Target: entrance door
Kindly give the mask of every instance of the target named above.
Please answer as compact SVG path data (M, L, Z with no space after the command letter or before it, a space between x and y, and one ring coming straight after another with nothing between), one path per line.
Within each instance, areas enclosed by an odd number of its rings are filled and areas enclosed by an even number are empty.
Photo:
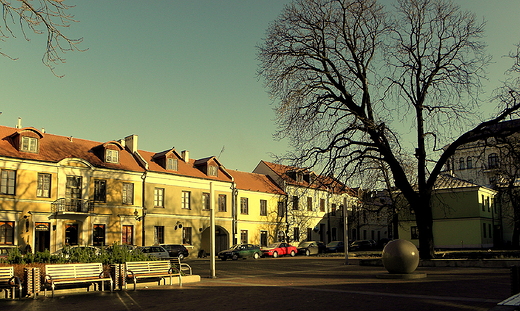
M50 250L50 223L35 223L35 251L39 252L43 252L47 249L48 250Z
M65 245L78 245L78 239L79 241L78 234L78 224L74 223L75 224L66 224L65 237Z
M215 252L217 253L221 251L229 248L229 235L227 230L220 226L215 226ZM200 249L204 251L209 254L210 252L210 231L207 227L202 233L201 240L201 244Z

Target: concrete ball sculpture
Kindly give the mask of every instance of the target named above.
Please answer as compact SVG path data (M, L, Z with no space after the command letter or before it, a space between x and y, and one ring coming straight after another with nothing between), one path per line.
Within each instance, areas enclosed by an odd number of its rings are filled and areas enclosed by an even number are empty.
M419 262L419 256L418 251L415 245L407 240L398 239L390 242L384 247L382 254L382 261L385 268L389 273L394 274L409 274L415 271L418 266Z

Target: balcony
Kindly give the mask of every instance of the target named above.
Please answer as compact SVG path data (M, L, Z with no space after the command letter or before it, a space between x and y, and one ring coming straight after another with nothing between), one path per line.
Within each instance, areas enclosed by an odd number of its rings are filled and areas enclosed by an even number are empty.
M92 201L88 200L74 199L64 198L60 198L55 201L51 203L51 212L54 214L92 214L94 210L94 205L93 207Z

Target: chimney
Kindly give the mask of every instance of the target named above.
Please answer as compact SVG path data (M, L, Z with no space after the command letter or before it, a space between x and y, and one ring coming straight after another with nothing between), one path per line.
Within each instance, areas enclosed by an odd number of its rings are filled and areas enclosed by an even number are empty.
M186 163L188 163L190 159L189 158L189 151L185 150L181 152L181 155L183 159Z
M22 118L19 117L18 120L16 127L18 129L22 128Z
M138 148L138 135L132 135L125 137L125 143L127 149L132 153L137 152Z

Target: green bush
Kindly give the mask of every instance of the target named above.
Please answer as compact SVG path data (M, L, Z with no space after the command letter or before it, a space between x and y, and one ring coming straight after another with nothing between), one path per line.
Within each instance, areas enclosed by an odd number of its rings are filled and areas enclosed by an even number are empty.
M143 253L139 251L132 249L125 245L115 243L107 248L101 248L98 252L95 248L83 247L74 247L66 246L56 254L51 254L47 249L44 252L28 253L23 256L18 248L13 248L8 254L7 258L2 261L9 264L52 263L85 263L100 262L105 265L116 264L120 264L131 261L142 261L157 260L157 258Z

